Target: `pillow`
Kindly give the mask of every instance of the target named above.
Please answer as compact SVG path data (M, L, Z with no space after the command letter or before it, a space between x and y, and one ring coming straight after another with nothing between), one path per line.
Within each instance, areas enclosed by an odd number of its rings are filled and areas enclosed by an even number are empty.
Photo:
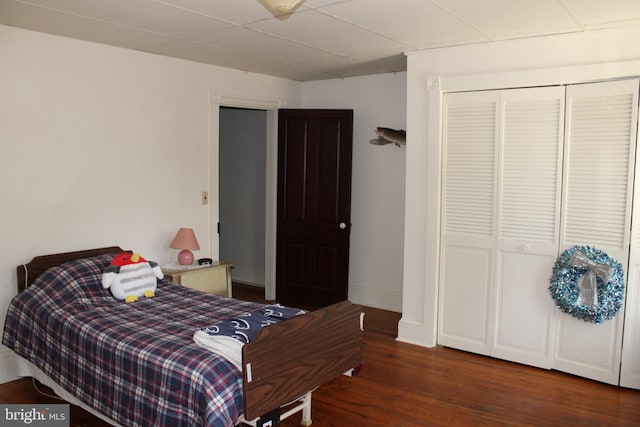
M103 271L109 264L114 254L106 254L69 261L58 266L50 268L40 275L26 291L35 292L39 290L45 292L49 299L55 300L60 304L66 304L79 299L88 300L112 298L101 286L100 281Z

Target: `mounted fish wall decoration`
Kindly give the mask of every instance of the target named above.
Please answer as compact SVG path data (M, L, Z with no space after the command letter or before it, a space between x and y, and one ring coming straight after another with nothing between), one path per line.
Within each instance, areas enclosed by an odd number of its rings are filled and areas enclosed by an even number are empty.
M382 127L377 127L375 133L377 134L377 138L368 141L372 144L377 145L384 145L392 143L399 147L402 145L406 145L406 130L398 130Z

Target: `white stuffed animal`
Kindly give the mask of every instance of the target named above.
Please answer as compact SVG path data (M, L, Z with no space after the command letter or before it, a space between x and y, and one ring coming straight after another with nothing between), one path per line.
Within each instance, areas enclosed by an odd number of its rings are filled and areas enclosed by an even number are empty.
M115 298L129 302L135 301L140 297L144 296L149 298L154 296L157 285L157 279L162 279L164 275L160 267L157 263L146 260L136 253L122 253L115 256L108 267L103 271L102 284L105 289L110 288L111 291Z

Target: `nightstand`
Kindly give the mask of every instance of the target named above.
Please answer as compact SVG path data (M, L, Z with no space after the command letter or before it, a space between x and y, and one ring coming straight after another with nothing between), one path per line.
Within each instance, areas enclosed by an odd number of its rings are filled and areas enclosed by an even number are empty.
M178 267L168 266L162 268L166 280L185 286L202 291L225 296L232 297L231 267L233 269L233 264L225 262L213 261L212 265L208 266L201 266L197 265L184 267Z

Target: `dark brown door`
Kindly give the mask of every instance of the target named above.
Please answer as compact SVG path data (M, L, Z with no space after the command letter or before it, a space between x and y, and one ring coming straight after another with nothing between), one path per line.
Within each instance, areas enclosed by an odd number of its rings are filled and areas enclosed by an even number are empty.
M353 110L287 110L279 110L278 134L278 200L276 286L277 301L290 305L317 307L324 306L347 299L348 287L351 193L351 179Z

